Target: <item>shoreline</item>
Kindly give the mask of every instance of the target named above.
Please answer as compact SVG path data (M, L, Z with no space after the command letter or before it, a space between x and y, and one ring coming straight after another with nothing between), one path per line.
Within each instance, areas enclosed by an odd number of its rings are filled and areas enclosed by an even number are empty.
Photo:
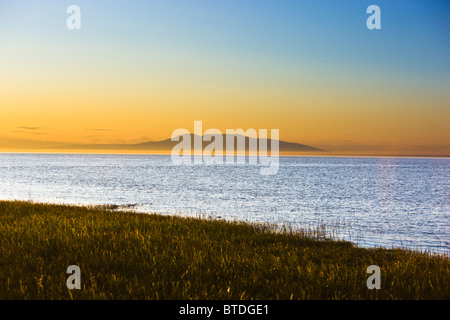
M357 247L363 249L372 249L401 250L409 251L417 253L442 257L450 260L450 250L445 250L445 246L436 245L432 247L425 245L420 246L418 245L410 246L401 244L395 245L369 244L365 245L354 241L350 235L350 239L343 237L339 237L337 232L333 230L332 226L321 223L314 226L308 225L300 225L296 226L280 223L263 222L237 219L228 219L219 215L209 214L194 214L170 213L156 212L136 209L140 204L125 204L121 205L117 204L91 204L73 203L41 202L30 199L26 200L8 199L10 200L0 199L0 202L22 202L31 204L57 206L63 206L79 208L84 208L96 210L105 210L119 213L122 212L149 215L159 215L169 217L194 219L198 219L208 221L219 221L227 223L242 223L251 225L256 227L261 226L270 229L274 232L287 232L295 235L296 233L303 234L307 233L318 235L320 232L320 238L339 242L339 241L348 242Z
M302 233L276 232L267 226L248 223L150 214L142 214L85 207L12 201L0 201L0 275L0 299L149 299L238 300L261 299L273 300L308 299L316 300L331 299L347 300L386 299L450 299L450 262L448 258L401 249L361 248L349 242L314 238L314 234ZM80 267L83 280L81 290L67 290L65 269L72 264ZM381 290L371 290L366 285L367 269L372 264L381 268Z

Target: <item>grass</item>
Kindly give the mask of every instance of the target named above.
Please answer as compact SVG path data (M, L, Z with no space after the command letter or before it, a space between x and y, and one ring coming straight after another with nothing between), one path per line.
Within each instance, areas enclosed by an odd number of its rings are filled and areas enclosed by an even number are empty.
M315 239L311 234L275 232L271 228L252 224L114 211L107 208L92 208L19 202L0 201L0 299L250 299L450 299L450 263L448 258L412 251L396 249L371 249L359 248L348 242ZM368 265L377 264L381 269L381 290L369 290L366 285ZM68 265L78 265L81 270L81 290L69 290L66 285Z

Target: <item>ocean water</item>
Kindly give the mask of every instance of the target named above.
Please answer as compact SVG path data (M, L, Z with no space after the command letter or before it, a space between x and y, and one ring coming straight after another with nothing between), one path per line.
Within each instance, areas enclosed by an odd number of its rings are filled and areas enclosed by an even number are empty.
M363 247L404 247L446 254L450 253L450 158L292 157L280 157L280 166L277 174L270 176L261 175L259 166L245 164L225 165L173 165L170 156L156 155L28 154L0 154L0 200L32 200L36 202L95 205L105 204L132 205L134 211L175 215L210 217L221 219L271 223L294 228L325 226L325 230L334 237L351 241Z

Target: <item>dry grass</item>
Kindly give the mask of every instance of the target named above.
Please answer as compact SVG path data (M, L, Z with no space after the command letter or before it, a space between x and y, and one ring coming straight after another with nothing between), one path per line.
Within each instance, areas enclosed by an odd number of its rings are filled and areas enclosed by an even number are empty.
M347 242L316 239L313 234L293 234L289 232L273 232L272 228L250 224L132 213L105 209L0 201L0 299L379 299L450 299L450 261L446 258L405 250L359 248ZM66 268L74 264L81 268L82 290L68 290L66 286ZM366 268L373 263L381 268L381 290L369 290L366 285Z

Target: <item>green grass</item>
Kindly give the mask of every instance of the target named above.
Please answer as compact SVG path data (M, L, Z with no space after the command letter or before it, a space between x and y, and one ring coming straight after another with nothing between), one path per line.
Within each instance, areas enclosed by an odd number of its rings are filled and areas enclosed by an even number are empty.
M450 262L447 258L400 249L363 249L342 241L319 241L310 235L274 232L271 228L258 225L201 219L130 213L106 209L0 201L0 299L450 299ZM70 290L66 287L67 267L74 264L80 266L82 289ZM381 290L369 290L366 285L368 265L377 264L381 269Z

